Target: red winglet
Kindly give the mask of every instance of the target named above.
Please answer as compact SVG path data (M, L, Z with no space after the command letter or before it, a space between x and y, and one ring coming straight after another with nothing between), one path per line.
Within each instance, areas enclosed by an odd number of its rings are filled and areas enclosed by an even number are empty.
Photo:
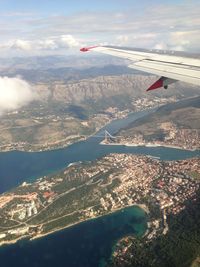
M94 48L98 47L96 46L93 46L89 47L85 47L80 49L81 52L87 52Z
M163 77L162 77L158 80L145 91L148 91L160 88L161 87L163 87L163 80L164 82Z

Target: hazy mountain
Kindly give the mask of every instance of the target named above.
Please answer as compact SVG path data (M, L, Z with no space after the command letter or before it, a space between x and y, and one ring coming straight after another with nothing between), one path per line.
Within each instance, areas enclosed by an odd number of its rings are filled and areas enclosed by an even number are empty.
M26 69L22 68L18 69L12 68L9 70L5 70L1 71L0 75L3 76L7 76L11 77L19 75L26 80L33 83L59 81L59 80L67 82L68 81L76 81L78 80L92 78L100 76L118 75L127 74L131 74L138 73L138 72L124 65L105 65L107 66L102 66L98 67L96 66L88 68L78 68L66 67L58 68L36 69Z
M138 98L145 97L151 99L155 97L168 97L173 96L178 98L189 97L199 95L200 89L197 87L189 84L178 82L171 85L168 90L162 89L154 90L156 91L146 92L146 90L158 77L148 75L130 74L124 74L122 75L103 76L99 76L92 78L87 78L76 81L67 81L60 80L49 83L39 83L36 85L36 89L42 100L47 101L54 101L68 103L78 104L83 103L81 104L87 103L92 101L95 103L96 101L109 99L113 101L112 97L128 98L127 102L131 102ZM117 100L116 103L117 106Z
M2 58L0 58L0 71L16 71L17 69L32 70L45 70L51 68L51 69L64 68L87 68L96 66L100 67L112 64L113 65L126 65L128 61L114 57L109 56L105 55L93 55L88 54L86 55L81 53L77 50L77 56L59 56L61 55L56 56L24 57Z
M0 144L4 150L15 149L24 149L28 150L33 145L35 150L59 147L75 141L80 140L80 136L91 134L104 125L120 110L124 111L128 109L130 111L135 110L135 104L138 99L143 99L147 102L153 100L157 97L158 103L162 98L166 99L171 98L176 99L180 99L199 95L199 88L191 85L179 82L171 85L167 90L161 89L146 93L146 89L158 78L151 75L138 73L123 64L101 65L92 58L89 59L90 65L84 65L84 68L60 66L60 60L54 57L52 58L43 58L41 65L37 62L36 57L34 62L27 62L27 59L21 60L15 66L8 69L1 70L1 75L8 75L13 76L20 75L26 80L32 83L33 87L37 94L37 100L26 106L16 111L5 114L1 117L1 127ZM38 69L33 68L34 64L39 65ZM109 112L110 108L115 114ZM92 61L96 66L91 66ZM75 60L73 64L77 66ZM102 60L101 62L107 62Z

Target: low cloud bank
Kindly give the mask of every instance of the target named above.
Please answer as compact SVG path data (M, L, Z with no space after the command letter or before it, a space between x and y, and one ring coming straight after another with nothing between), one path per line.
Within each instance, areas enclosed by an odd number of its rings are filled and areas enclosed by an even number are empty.
M28 82L19 77L12 77L14 78L6 77L0 77L0 115L4 112L14 110L19 108L27 104L33 100L37 98L37 96L32 87Z
M29 40L24 40L18 39L11 42L7 44L7 48L13 48L19 50L25 51L46 50L54 50L65 49L76 48L80 46L79 42L71 35L62 35L58 37L57 37L38 40L31 41ZM3 46L6 47L6 45Z

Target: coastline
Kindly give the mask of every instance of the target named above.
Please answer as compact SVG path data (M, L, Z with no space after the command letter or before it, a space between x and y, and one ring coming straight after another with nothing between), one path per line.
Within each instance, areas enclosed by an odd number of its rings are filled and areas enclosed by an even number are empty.
M6 152L17 151L31 153L39 152L52 151L60 149L63 149L69 147L69 146L79 142L87 140L89 138L94 136L95 135L102 129L107 125L111 123L116 120L121 119L125 119L123 118L113 118L115 119L110 119L104 124L99 128L95 129L96 130L92 133L88 135L79 135L75 138L78 138L73 142L74 141L65 144L65 145L52 146L48 148L49 147L44 148L40 148L33 150L31 149L35 146L39 146L39 144L29 144L31 148L29 149L25 149L23 146L20 150L20 148L11 148L3 150L0 149L0 153ZM124 118L127 118L131 113L130 113ZM10 146L10 144L8 144L4 146ZM60 141L60 142L61 143L63 140ZM67 136L66 141L68 138Z
M31 149L35 146L38 146L38 144L33 144L29 146L33 147L29 149L21 148L11 148L3 150L0 149L0 153L16 151L30 153L36 153L40 152L53 151L61 149L64 149L72 145L82 141L85 141L90 138L94 136L101 130L106 126L115 121L116 120L122 119L126 119L129 115L133 113L134 112L129 113L126 118L119 118L111 119L106 122L106 124L102 125L103 126L97 129L92 133L86 136L87 135L79 135L79 138L73 142L67 143L64 145L53 146L44 148L34 149L33 150ZM10 144L6 145L9 146ZM63 140L59 141L62 142L62 141Z
M101 217L107 216L111 214L129 207L138 207L144 211L147 216L150 212L147 205L145 204L140 204L134 203L136 204L127 205L123 207L114 209L106 214L102 215L99 215L95 217L86 219L87 220L82 220L68 225L60 228L56 228L53 230L46 233L40 234L38 234L32 237L29 235L22 236L18 238L16 238L10 241L0 241L0 248L3 246L15 244L20 240L28 238L28 241L32 241L41 238L66 229L82 223L85 222L97 219ZM145 232L146 234L146 231Z
M64 149L70 146L79 142L84 141L94 136L101 130L103 130L103 128L107 126L111 123L116 122L114 121L128 119L129 116L142 112L148 111L153 112L157 110L157 106L156 108L154 107L155 108L135 111L129 111L131 112L127 113L125 117L124 116L116 118L109 118L107 122L100 127L96 129L95 130L94 132L88 135L79 135L77 140L71 142L64 145L59 145L55 147L53 146L49 148L48 147L44 148L40 148L32 151L29 150L31 149L26 149L22 147L21 149L19 148L10 148L5 150L1 150L0 148L0 153L7 152L15 151L31 153L39 152L52 151L62 149ZM37 146L37 144L33 144L32 147ZM62 141L61 139L60 143ZM9 146L9 145L10 144L6 145Z
M31 237L28 235L26 235L18 238L16 238L10 241L0 241L0 248L3 246L16 244L18 241Z
M106 216L129 207L138 207L144 211L147 216L150 212L146 204L130 204L132 205L127 205L123 207L114 209L106 214L102 215L99 215L95 217L86 219L87 220L83 220L73 223L61 228L57 228L47 233L37 235L31 238L30 237L30 241L46 236L62 230L72 227L81 223L93 220Z
M151 143L145 144L147 143L135 144L130 144L124 143L126 144L120 143L105 143L101 142L100 145L105 145L118 146L122 145L120 146L135 147L151 147L149 148L156 147L173 148L175 149L191 151L192 152L199 151L200 149L198 148L196 148L192 149L179 146L164 144L155 144Z

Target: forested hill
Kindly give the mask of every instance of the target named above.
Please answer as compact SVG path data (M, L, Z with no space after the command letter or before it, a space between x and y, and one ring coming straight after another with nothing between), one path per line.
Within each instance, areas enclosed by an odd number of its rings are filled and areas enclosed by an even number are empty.
M142 239L135 239L135 242L131 245L126 253L123 258L117 259L107 266L112 267L198 267L199 265L197 261L195 262L200 256L200 189L196 200L192 200L186 203L186 207L182 212L177 215L170 215L168 219L169 229L168 234L160 236L156 239L151 241L152 242L147 243Z
M165 121L166 119L175 123L179 125L184 125L188 127L189 128L200 128L200 123L199 119L200 115L200 96L196 97L182 100L175 103L171 103L161 107L155 112L148 115L143 118L139 119L133 123L129 125L126 129L130 129L134 127L139 127L146 124L146 126L154 125L155 124L159 122Z

